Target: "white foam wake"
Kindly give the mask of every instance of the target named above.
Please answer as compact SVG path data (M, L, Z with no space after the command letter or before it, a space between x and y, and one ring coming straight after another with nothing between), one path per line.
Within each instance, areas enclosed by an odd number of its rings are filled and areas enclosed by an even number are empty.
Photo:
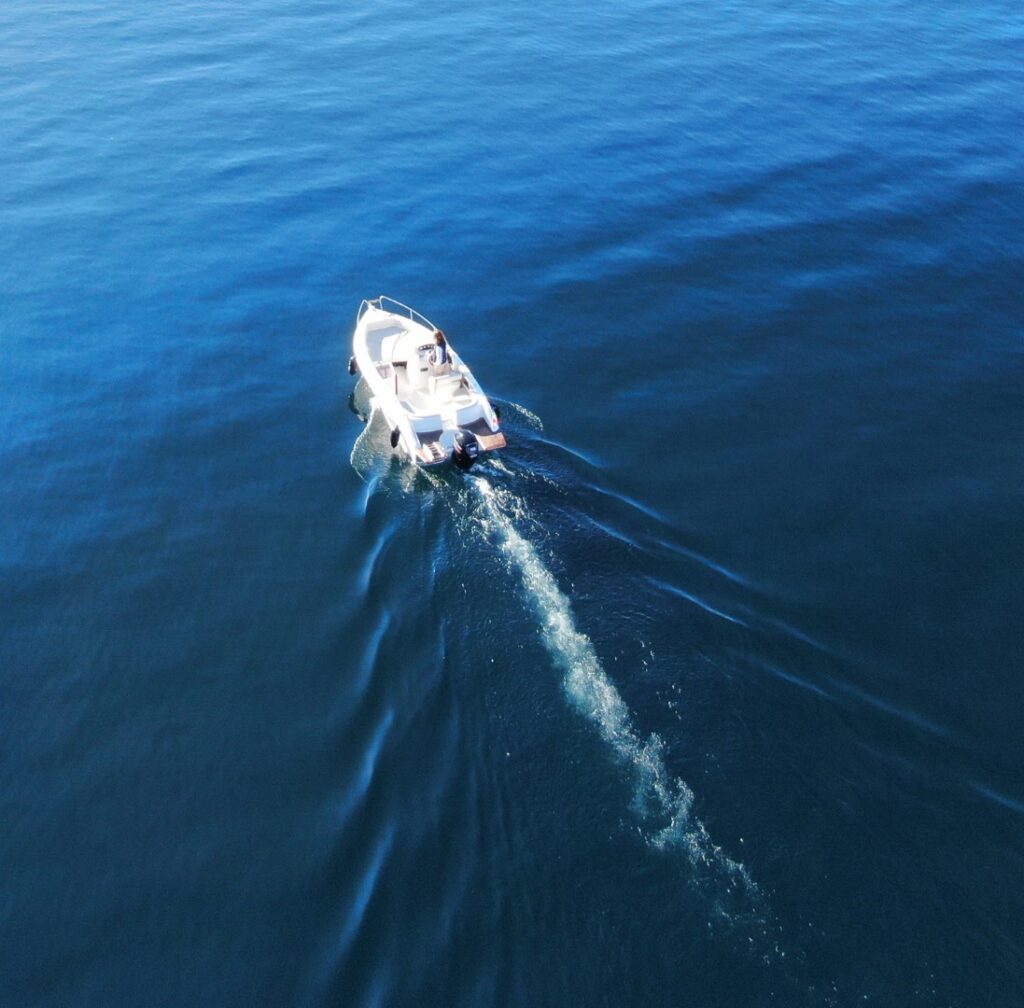
M564 674L564 686L571 703L592 722L613 751L635 774L635 798L638 811L647 825L644 837L655 848L681 847L700 874L713 876L731 890L742 891L747 898L757 899L757 888L744 867L724 854L692 811L694 794L682 779L671 779L664 763L662 739L653 733L644 741L634 727L628 707L604 670L589 638L577 629L569 601L531 543L519 533L508 514L523 510L517 498L491 485L484 477L474 476L471 481L480 498L482 523L519 575L541 624L543 644Z

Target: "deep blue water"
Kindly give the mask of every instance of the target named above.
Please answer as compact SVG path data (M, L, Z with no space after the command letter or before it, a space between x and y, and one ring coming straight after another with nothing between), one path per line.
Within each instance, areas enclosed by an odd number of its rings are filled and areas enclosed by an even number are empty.
M504 3L165 2L6 2L0 9L0 1005L20 1006L1015 1006L1024 1003L1024 392L1024 11L1018 1ZM358 302L383 292L410 303L440 324L503 409L509 448L468 477L416 475L392 460L379 423L361 424L345 367Z

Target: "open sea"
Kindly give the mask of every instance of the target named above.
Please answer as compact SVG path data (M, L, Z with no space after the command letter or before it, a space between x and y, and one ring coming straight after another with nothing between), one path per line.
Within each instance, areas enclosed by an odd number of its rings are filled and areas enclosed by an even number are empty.
M5 0L0 26L0 1008L853 1008L1020 1008L1024 991L1024 10L1020 0L593 0L334 3L324 0ZM357 306L382 292L414 306L442 327L502 411L508 447L467 474L418 472L399 462L346 369Z

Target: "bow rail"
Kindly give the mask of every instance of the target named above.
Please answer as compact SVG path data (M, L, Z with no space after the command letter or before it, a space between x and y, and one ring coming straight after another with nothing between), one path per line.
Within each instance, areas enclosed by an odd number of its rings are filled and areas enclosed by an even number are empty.
M405 314L412 320L417 322L433 331L437 328L430 320L409 306L385 295L381 295L374 299L364 299L361 303L357 315L357 323L370 307L383 311L388 311L394 314Z

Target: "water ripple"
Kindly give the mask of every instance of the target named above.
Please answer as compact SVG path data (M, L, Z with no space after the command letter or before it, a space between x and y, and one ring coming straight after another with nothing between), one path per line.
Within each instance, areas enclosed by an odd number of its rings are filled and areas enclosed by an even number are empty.
M509 515L523 511L524 504L491 485L483 476L472 478L480 503L479 519L484 532L494 540L521 577L525 591L541 623L542 641L563 672L566 692L574 705L591 721L619 759L631 767L635 777L635 803L648 825L647 840L654 848L685 850L692 868L705 874L705 882L710 879L719 910L724 912L723 894L749 901L748 910L757 905L761 893L744 866L727 856L712 840L704 824L693 814L694 793L684 781L670 777L664 759L664 742L654 733L644 740L634 728L629 710L602 666L589 639L577 629L570 604L531 543L519 533ZM715 891L714 886L724 887L724 892Z

